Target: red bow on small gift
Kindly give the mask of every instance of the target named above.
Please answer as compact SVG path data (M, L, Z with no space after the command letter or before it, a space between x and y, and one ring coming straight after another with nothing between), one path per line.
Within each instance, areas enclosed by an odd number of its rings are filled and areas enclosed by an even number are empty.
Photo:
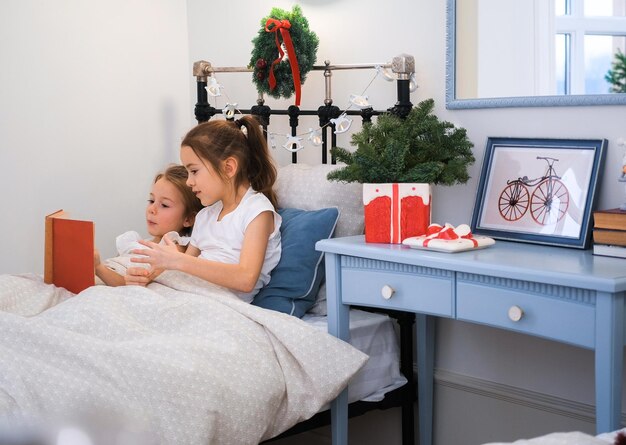
M460 225L455 229L452 225L447 225L443 227L437 224L431 224L427 230L427 236L423 242L423 246L427 247L430 241L434 239L449 240L453 240L461 238L471 240L475 248L478 246L478 242L474 239L469 227L464 224Z
M279 20L270 18L266 22L265 27L265 31L275 33L276 44L279 54L278 58L273 61L269 71L269 82L270 90L274 89L276 85L276 81L274 73L274 66L282 60L284 55L278 35L279 30L285 44L294 82L295 93L296 97L295 102L296 107L300 105L301 88L299 67L294 48L289 31L291 25L288 20Z

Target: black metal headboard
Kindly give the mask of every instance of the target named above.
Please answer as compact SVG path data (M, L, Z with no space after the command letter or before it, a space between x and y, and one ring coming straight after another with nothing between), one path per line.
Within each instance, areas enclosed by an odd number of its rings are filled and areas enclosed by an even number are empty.
M322 163L328 163L329 132L330 134L330 147L336 146L335 125L330 121L337 118L343 113L360 116L363 122L371 122L372 117L384 113L392 113L405 118L412 107L410 100L410 83L414 74L414 57L404 54L393 58L392 64L331 65L327 60L323 66L314 66L312 70L323 71L325 79L325 98L323 104L316 110L301 109L293 104L286 109L271 109L266 103L261 93L256 104L249 109L238 110L245 114L251 114L258 117L267 136L271 115L284 115L289 116L289 124L292 136L296 136L300 116L318 116L322 139ZM397 78L397 101L394 106L383 111L375 110L371 107L359 110L342 110L333 104L333 100L331 96L331 78L333 70L360 69L382 69L390 68ZM208 77L217 72L252 72L252 68L242 67L213 67L208 61L198 61L193 64L193 74L196 78L197 84L197 102L195 106L195 116L198 123L207 121L217 114L221 114L221 111L210 105L208 101L207 85ZM297 153L292 151L292 163L297 163ZM336 160L332 159L330 163L334 164Z

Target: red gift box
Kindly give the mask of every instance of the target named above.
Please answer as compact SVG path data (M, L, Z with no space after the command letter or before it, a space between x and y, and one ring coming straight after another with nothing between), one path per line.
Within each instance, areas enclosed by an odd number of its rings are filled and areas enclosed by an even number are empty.
M365 242L399 244L406 238L426 234L431 219L431 184L421 183L414 184L408 183L388 183L386 184L363 184L363 202L365 209Z

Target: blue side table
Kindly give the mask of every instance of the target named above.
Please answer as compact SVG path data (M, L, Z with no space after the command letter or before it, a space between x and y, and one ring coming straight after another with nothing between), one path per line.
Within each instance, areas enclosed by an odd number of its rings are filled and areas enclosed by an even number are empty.
M501 241L486 249L451 254L412 249L399 245L365 243L363 236L323 240L317 243L316 249L325 252L329 333L345 340L349 339L348 309L350 305L386 308L416 313L420 445L432 445L433 381L435 337L433 317L444 317L496 327L595 350L596 428L598 433L616 430L620 425L624 336L624 305L626 290L626 260L592 255L591 251ZM347 389L331 404L333 445L348 445Z

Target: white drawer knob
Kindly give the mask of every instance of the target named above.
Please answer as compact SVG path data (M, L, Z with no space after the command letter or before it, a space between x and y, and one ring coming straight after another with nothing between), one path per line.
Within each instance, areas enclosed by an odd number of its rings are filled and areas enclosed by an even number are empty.
M524 314L523 310L519 307L519 306L515 305L509 308L508 312L508 316L513 322L517 322L521 320Z
M381 294L384 299L389 300L393 295L395 291L393 288L388 285L384 285L381 290Z

